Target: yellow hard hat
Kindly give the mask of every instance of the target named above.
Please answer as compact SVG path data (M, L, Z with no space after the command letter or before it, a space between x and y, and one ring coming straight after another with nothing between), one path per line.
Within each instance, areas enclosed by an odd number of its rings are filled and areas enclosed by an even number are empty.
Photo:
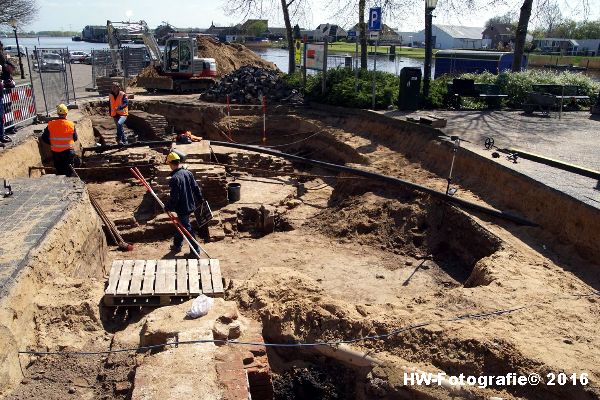
M181 160L180 156L176 153L174 152L170 152L167 156L166 163L171 163L175 161L179 162Z
M59 104L56 109L57 109L57 114L61 115L65 115L68 113L68 109L66 105L64 104Z

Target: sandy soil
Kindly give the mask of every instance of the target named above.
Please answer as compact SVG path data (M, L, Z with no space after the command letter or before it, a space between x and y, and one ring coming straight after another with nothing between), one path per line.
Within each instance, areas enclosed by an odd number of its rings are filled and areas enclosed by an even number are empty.
M342 367L326 359L297 352L270 352L280 398L289 398L300 387L313 389L313 398L396 398L402 394L424 399L422 392L434 398L450 398L451 392L438 388L403 388L402 371L413 368L430 372L443 371L449 374L521 374L558 372L589 374L589 386L531 386L465 390L474 398L496 395L508 399L599 399L600 357L599 298L589 294L600 287L596 266L579 258L570 247L557 245L555 254L543 251L553 238L528 230L484 220L434 200L361 180L337 178L293 179L284 172L277 180L254 188L251 173L243 184L253 202L275 208L278 222L274 233L263 236L232 234L219 241L204 244L211 256L220 260L228 289L227 299L236 301L244 315L261 323L264 340L278 342L307 342L348 339L385 333L429 320L429 325L400 332L384 340L370 340L353 343L353 347L385 362L371 371ZM293 150L319 154L319 158L352 160L368 168L444 190L447 180L424 169L415 159L394 151L394 144L365 134L354 134L350 128L317 119L304 122L324 132ZM89 183L89 191L97 196L109 215L123 228L133 217L142 228L150 208L141 207L144 191L123 178L119 181ZM82 306L71 325L50 324L52 313L39 322L40 337L56 339L59 331L67 343L71 334L98 346L112 336L100 327L98 315ZM151 259L175 256L168 251L172 232L155 230L136 243L133 251L125 254L111 249L108 259ZM131 381L121 375L133 364L126 358L116 363L115 382ZM36 374L57 365L47 360L34 362L28 369ZM74 382L83 364L73 364L61 379ZM512 310L481 318L447 319L496 310ZM85 396L97 398L102 379L96 378ZM86 298L100 297L102 282L98 282ZM38 386L26 384L19 393L34 394ZM351 381L357 385L344 393L338 383ZM478 199L465 188L458 187L462 198ZM156 310L149 314L168 319L169 311ZM144 374L161 374L159 363L155 369L147 366ZM118 326L118 330L141 320L134 318ZM327 374L337 374L341 377L337 383Z

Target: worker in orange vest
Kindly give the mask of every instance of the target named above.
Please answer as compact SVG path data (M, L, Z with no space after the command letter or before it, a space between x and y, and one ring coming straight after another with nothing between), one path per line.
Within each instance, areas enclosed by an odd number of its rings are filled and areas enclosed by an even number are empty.
M109 96L110 108L110 115L114 119L117 129L117 144L122 145L127 144L127 140L124 133L123 127L128 115L128 99L126 94L121 90L120 86L117 82L113 82Z
M58 119L49 122L42 135L42 140L49 145L52 153L55 170L57 175L62 175L71 176L72 172L71 168L75 156L74 147L74 143L78 140L74 122L67 120L68 109L66 105L60 103L57 108Z

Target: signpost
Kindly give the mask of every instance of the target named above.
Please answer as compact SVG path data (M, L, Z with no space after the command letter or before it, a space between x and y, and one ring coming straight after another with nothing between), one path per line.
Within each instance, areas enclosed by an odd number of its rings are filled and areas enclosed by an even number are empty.
M382 16L381 7L375 7L369 9L369 21L368 23L370 40L375 40L374 65L373 77L372 92L372 109L375 110L376 100L376 76L377 46L378 46L379 34L382 28Z

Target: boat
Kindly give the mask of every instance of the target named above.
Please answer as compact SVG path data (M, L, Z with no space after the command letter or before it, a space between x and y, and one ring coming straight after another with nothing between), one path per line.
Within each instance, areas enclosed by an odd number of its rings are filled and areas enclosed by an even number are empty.
M77 42L83 41L82 40L81 36L73 36L72 39L72 41Z

